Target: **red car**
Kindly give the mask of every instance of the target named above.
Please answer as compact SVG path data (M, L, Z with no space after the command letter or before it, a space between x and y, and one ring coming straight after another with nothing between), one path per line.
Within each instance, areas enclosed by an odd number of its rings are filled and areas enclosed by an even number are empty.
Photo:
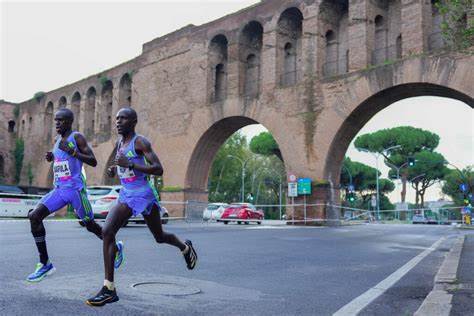
M247 203L234 203L227 207L224 211L221 217L217 222L224 222L224 224L228 224L230 221L237 222L239 225L243 222L248 225L250 221L260 224L264 217L264 214L262 210L257 210L253 204Z

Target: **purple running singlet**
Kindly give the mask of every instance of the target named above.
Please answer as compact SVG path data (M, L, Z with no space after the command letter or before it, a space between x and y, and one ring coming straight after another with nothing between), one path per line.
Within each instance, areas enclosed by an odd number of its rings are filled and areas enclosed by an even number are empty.
M132 210L133 216L137 216L138 214L149 215L154 204L159 208L158 197L157 192L153 185L149 182L147 174L137 170L117 166L117 173L123 187L120 191L119 198L120 203L128 205ZM124 154L127 159L135 165L146 165L147 163L145 157L137 154L135 150L135 142L138 136L139 135L135 135L127 146L123 147L122 139L120 140L117 152Z
M56 211L69 204L73 207L78 217L84 221L93 220L93 214L91 206L87 196L85 181L82 175L82 161L59 149L59 144L61 141L61 137L58 137L53 149L54 163L53 162L54 182L55 188L42 198L39 203L43 204L51 213ZM77 145L74 136L77 132L72 132L67 139L67 146L77 151Z

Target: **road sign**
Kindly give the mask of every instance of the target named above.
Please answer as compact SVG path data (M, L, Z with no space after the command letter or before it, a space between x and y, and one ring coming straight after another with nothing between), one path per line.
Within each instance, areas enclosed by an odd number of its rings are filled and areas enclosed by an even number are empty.
M288 176L288 182L296 182L297 180L297 178L295 174L291 173L289 173Z
M297 182L289 182L288 185L288 197L297 197L298 195L297 186L298 188Z
M372 195L371 201L371 205L372 207L376 207L377 205L376 196L374 195Z
M355 187L353 187L355 186L351 184L349 185L348 186L348 191L350 192L354 192Z
M298 195L310 195L311 193L311 179L309 178L300 178L297 183L298 183L297 189L298 193Z
M466 192L467 190L467 184L463 183L459 185L459 187L462 192Z

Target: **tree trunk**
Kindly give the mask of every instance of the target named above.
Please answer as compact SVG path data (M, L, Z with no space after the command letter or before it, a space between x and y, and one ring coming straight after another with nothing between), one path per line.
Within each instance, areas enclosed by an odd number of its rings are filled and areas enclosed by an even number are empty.
M424 208L424 197L425 191L423 190L424 191L420 191L421 204L421 208Z
M407 176L406 172L403 172L401 177L402 181L401 201L403 203L405 203L406 195Z
M416 181L415 189L416 193L416 197L415 204L416 208L419 208L419 201L420 193L418 189L418 187L419 183L417 182Z

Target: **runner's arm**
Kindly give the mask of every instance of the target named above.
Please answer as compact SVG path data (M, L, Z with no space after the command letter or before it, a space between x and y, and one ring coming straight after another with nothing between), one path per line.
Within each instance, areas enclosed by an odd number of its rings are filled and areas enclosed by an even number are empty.
M148 164L146 165L134 165L133 168L137 170L145 173L159 176L163 176L163 168L161 162L156 154L153 150L149 141L146 138L138 136L136 140L135 145L135 149L138 153L142 153L145 157Z
M97 166L97 161L92 150L89 146L85 138L82 134L78 133L74 135L78 149L73 152L72 155L81 161L93 167Z

